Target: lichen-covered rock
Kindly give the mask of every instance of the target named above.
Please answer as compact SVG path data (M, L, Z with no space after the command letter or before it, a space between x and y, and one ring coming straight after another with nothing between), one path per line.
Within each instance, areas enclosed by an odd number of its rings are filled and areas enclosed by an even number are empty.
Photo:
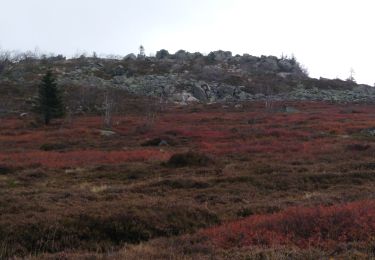
M191 90L194 97L199 100L205 102L208 100L208 97L206 92L202 86L204 86L199 83L195 83L197 84L192 85Z

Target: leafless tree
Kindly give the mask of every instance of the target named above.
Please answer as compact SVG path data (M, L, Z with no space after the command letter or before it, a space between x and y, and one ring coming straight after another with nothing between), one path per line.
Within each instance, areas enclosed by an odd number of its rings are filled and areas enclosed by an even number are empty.
M273 102L272 98L273 92L272 87L268 86L266 87L265 106L266 110L272 110L273 106Z
M8 64L12 62L12 56L11 52L3 50L0 49L0 73L5 69Z
M103 105L104 115L103 113L104 118L103 119L104 127L109 128L113 127L112 126L112 123L113 111L115 104L112 94L112 93L109 88L107 88L104 94L104 101Z
M143 45L142 44L139 48L139 55L143 57L145 56L145 49Z
M166 91L164 86L162 86L161 89L159 100L159 111L162 112L164 111L166 106L167 106L168 100L168 96L167 91Z
M352 67L350 70L350 74L348 78L347 77L347 81L354 82L356 82L354 77L355 73L354 69Z

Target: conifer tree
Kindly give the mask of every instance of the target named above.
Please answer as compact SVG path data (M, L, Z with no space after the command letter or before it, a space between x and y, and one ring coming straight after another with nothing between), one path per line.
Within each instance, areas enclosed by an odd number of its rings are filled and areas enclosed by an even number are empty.
M44 77L43 77L39 86L36 108L37 112L42 115L45 124L48 125L52 119L62 117L64 114L64 108L61 95L56 83L56 81L51 71L47 71Z

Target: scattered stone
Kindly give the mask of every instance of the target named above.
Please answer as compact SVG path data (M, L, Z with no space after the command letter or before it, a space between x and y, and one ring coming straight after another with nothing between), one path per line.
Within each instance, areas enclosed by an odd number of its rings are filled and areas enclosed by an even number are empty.
M168 142L165 140L161 140L161 142L157 145L160 146L169 146Z
M101 136L108 137L115 135L116 135L116 132L108 130L99 130Z
M361 130L361 134L369 136L373 136L371 137L375 136L375 127L371 128L369 128Z
M280 112L287 113L298 113L299 111L299 110L293 107L287 106L283 106L280 111Z

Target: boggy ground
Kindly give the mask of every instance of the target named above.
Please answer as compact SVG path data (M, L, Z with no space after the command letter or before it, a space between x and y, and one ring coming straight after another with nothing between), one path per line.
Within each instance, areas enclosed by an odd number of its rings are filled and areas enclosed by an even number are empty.
M217 104L167 108L158 113L155 120L132 112L122 117L114 117L112 132L103 132L101 116L83 116L57 121L49 126L35 126L29 118L2 118L0 124L0 258L21 257L40 259L270 259L315 259L331 257L361 259L375 257L375 136L375 109L374 105L316 103L312 102L286 103L274 103L272 109L265 109L262 102L238 106ZM181 154L168 162L173 154Z

